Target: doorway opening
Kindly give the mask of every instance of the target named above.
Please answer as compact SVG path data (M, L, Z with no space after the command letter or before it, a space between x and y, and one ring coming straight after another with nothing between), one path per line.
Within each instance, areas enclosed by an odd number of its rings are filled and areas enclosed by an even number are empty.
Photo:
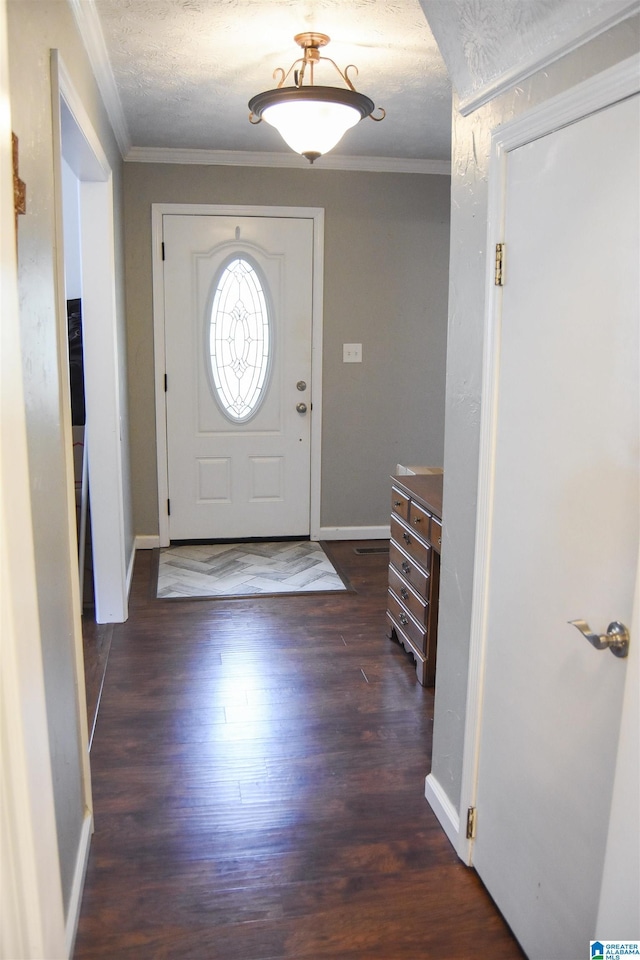
M313 414L310 425L310 477L305 482L308 488L309 502L304 529L290 532L310 534L312 541L320 538L320 476L322 391L322 321L324 212L321 208L262 207L227 205L153 204L152 209L156 426L160 546L168 546L172 539L183 539L193 536L174 529L175 505L170 499L170 460L168 442L170 427L166 394L167 384L167 330L171 331L172 300L171 291L180 291L180 285L173 282L173 256L179 251L178 266L185 259L184 244L179 235L169 251L164 243L167 221L174 223L176 231L189 222L224 222L231 226L229 254L238 242L245 243L254 257L269 247L256 241L249 226L271 222L272 226L307 222L310 230L309 246L310 278L308 305L312 321L310 340L310 382L313 386ZM196 477L200 483L198 505L208 502L218 505L231 501L235 487L233 476L244 476L247 484L254 482L245 498L252 508L261 500L273 505L285 501L282 492L280 451L252 452L251 470L234 472L226 454L197 450ZM288 387L293 383L294 399L287 395L287 402L300 418L311 415L311 404L303 401L308 377L296 376L287 380ZM214 436L230 428L209 423L204 414L197 419L205 425L199 432L204 436ZM223 246L203 242L199 265L207 254ZM216 538L230 535L233 540L246 534L236 530L227 534L217 527ZM279 252L264 259L276 267L282 258ZM284 524L282 529L264 531L264 535L281 535L287 531ZM206 379L202 378L202 387L196 395L206 394ZM205 284L199 292L204 298L208 288ZM173 485L184 490L185 484L181 481ZM187 462L186 458L174 458L175 463ZM254 537L258 528L251 526L250 533ZM281 428L270 426L274 436ZM206 417L211 413L210 407L205 410ZM179 302L173 313L179 313ZM199 342L196 331L194 343Z
M98 138L55 50L52 55L55 104L59 109L59 149L55 158L61 187L59 210L63 237L63 257L58 265L60 282L65 294L60 303L61 322L64 315L69 352L70 390L74 424L69 434L76 466L68 481L77 489L78 570L79 602L83 614L83 636L76 639L78 674L83 670L87 689L88 738L93 730L113 625L127 619L127 575L125 557L123 482L121 457L119 365L116 318L112 172ZM64 333L60 329L62 351Z

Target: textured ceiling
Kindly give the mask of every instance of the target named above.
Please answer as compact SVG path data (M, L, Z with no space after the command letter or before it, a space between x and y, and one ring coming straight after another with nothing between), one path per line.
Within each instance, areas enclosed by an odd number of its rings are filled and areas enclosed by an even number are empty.
M130 137L133 147L182 148L235 151L289 152L276 132L266 124L249 125L247 101L256 93L274 86L273 71L279 66L287 69L300 52L292 36L307 29L330 34L331 42L323 52L342 68L352 63L359 67L355 87L385 108L388 117L379 124L366 119L349 132L333 153L350 156L446 160L450 157L451 90L446 68L418 0L181 0L94 0ZM334 72L325 76L328 84L342 83Z
M494 93L501 83L517 81L589 38L595 36L624 19L637 14L640 8L637 0L420 0L446 63L454 86L463 104L466 100L471 104L487 92Z

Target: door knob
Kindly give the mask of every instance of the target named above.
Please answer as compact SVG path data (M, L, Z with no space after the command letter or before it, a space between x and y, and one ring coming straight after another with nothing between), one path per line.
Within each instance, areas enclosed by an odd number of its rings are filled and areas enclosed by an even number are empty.
M303 414L307 412L307 404L303 402L299 402L296 406L296 411L301 414Z
M608 627L606 634L599 636L592 632L587 622L583 620L574 620L568 622L575 626L594 647L599 650L609 649L617 657L624 658L628 656L630 638L628 630L625 625L617 621L611 622Z

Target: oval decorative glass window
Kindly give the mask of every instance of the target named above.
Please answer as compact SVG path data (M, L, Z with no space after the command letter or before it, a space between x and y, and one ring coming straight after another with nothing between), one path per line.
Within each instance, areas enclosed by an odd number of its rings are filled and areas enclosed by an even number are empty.
M214 293L209 325L209 345L210 367L215 397L225 415L233 422L246 421L256 413L266 394L271 363L271 323L264 287L255 265L243 256L236 256L226 264L219 277Z

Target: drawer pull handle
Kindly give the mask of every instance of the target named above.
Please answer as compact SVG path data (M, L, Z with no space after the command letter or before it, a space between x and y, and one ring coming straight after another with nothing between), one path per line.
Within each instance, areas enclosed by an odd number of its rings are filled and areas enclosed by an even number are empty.
M415 525L419 524L422 520L422 518L420 517L415 517L413 521Z
M409 597L409 593L406 588L403 587L400 592L401 594L401 598L406 601Z
M407 561L403 561L402 564L402 572L408 575L411 569L410 565Z
M394 503L394 507L401 507L402 505L402 501L398 500L395 500Z
M407 617L403 612L399 616L399 620L402 625L404 626L408 625L409 621Z
M409 534L405 532L403 534L403 539L407 544L411 543L411 538Z

